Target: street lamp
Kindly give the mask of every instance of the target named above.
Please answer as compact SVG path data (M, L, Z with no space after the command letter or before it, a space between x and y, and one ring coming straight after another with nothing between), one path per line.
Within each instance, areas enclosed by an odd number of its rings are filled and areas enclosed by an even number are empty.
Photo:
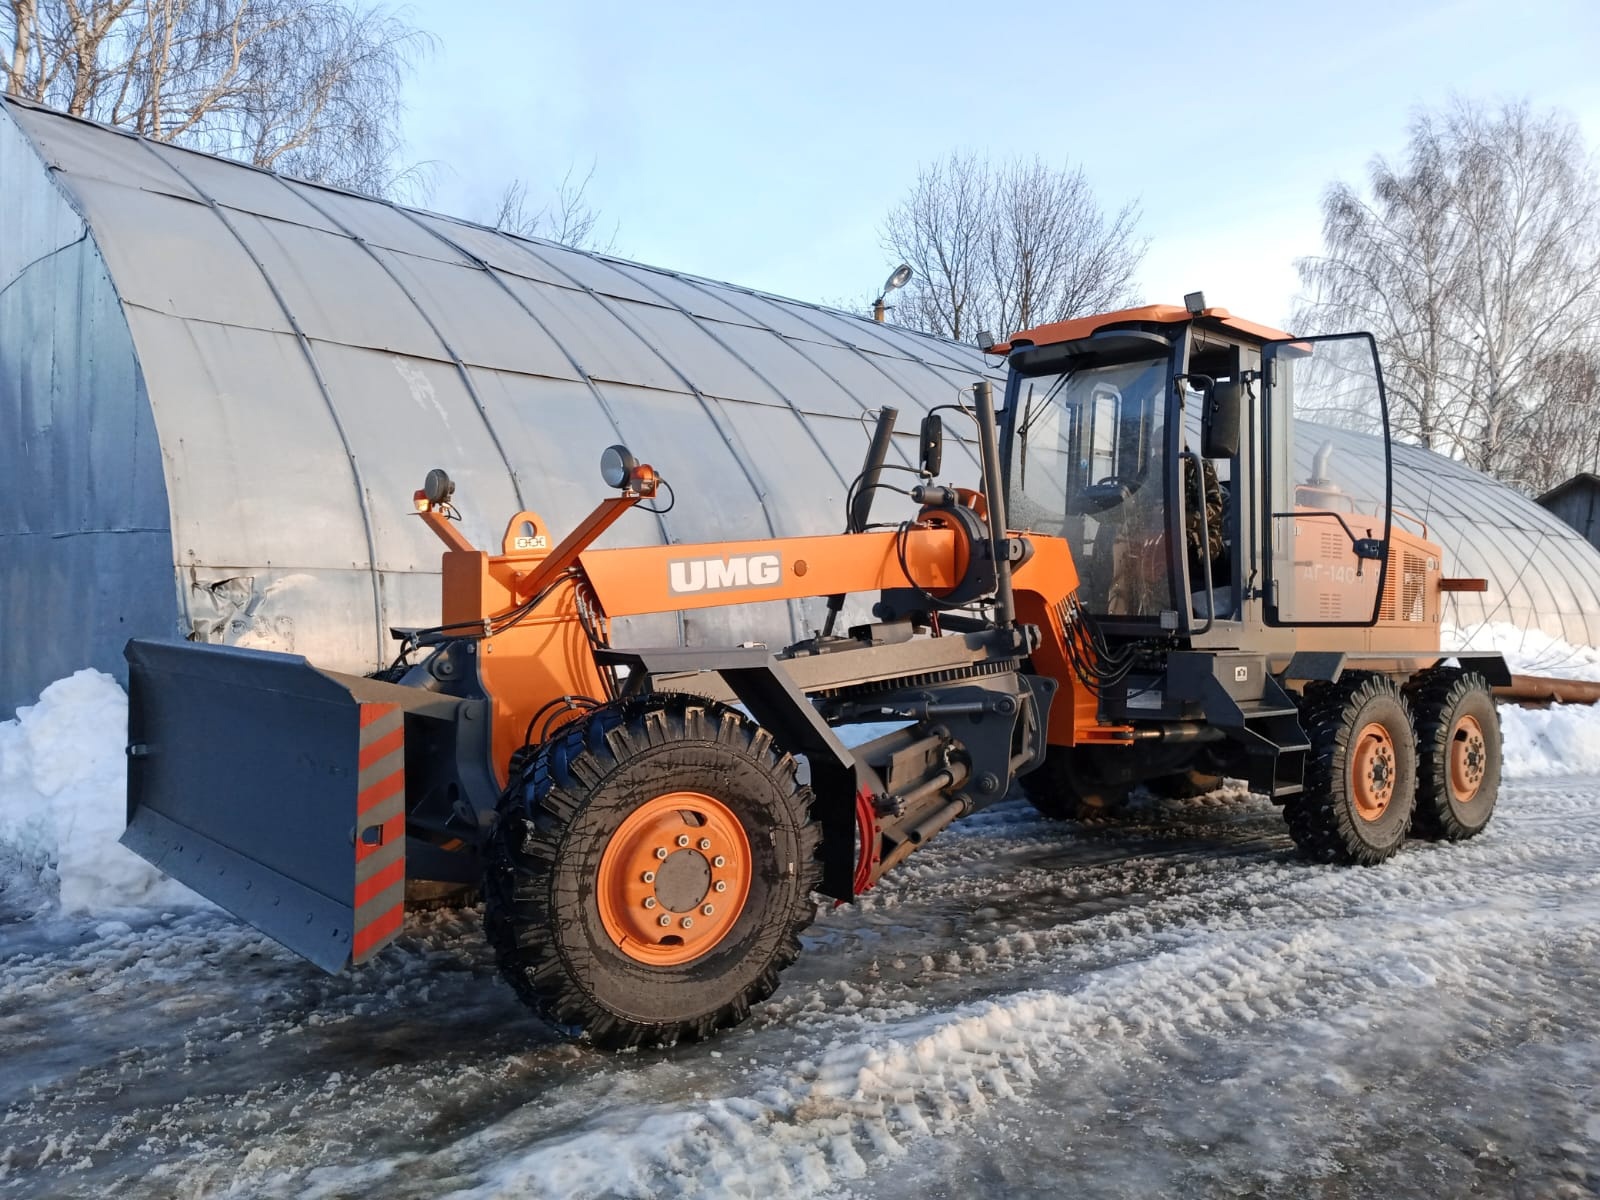
M887 308L884 300L889 293L902 287L912 278L913 272L909 264L901 264L886 281L880 294L873 303L873 319L880 324L885 321Z

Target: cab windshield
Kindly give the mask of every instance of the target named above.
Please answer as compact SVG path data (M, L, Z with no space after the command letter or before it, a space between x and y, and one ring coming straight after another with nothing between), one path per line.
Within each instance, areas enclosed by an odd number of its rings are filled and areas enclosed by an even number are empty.
M1159 359L1022 378L1012 402L1019 407L1007 510L1011 525L1068 540L1080 573L1080 597L1093 613L1137 618L1154 617L1174 607L1166 547L1165 442L1167 360Z

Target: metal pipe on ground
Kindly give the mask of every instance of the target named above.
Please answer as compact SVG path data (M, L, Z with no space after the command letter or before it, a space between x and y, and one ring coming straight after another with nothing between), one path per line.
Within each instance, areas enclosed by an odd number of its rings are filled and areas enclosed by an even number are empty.
M1569 704L1600 704L1600 682L1513 674L1511 685L1494 687L1495 698L1529 707L1543 707L1554 703Z

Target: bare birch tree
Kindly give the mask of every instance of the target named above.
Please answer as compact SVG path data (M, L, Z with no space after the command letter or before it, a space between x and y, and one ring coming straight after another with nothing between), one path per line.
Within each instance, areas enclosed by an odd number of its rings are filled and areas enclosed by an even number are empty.
M1507 436L1508 454L1498 474L1537 496L1581 471L1595 471L1600 464L1600 355L1591 347L1559 351L1540 363L1533 386L1542 401L1518 410Z
M909 264L914 269L911 282L895 301L895 323L958 340L972 335L983 318L986 227L992 187L990 167L974 155L952 154L949 158L922 169L910 195L888 215L881 232L883 246L893 260Z
M1447 352L1459 289L1461 231L1450 215L1452 184L1436 139L1425 135L1414 141L1410 164L1398 170L1381 157L1373 162L1370 174L1371 201L1345 183L1332 184L1323 200L1325 255L1297 263L1302 280L1314 297L1295 314L1294 327L1309 332L1358 328L1373 331L1380 344L1394 432L1429 448L1448 443L1454 430L1445 428L1443 407Z
M1049 321L1113 309L1130 300L1134 274L1145 251L1145 242L1134 235L1140 212L1132 202L1109 217L1101 209L1081 168L1069 171L1048 167L1037 157L1031 162L1015 161L994 173L991 214L987 230L986 263L990 301L995 307L989 326L1003 335Z
M496 229L521 236L543 238L576 248L606 252L614 248L617 229L614 224L608 233L597 232L602 214L588 200L588 189L596 169L592 163L584 178L575 181L573 171L569 170L555 189L550 201L538 209L531 208L526 181L513 180L502 192L491 223Z
M403 191L416 180L415 170L399 169L401 89L418 54L430 48L431 39L385 8L325 0L0 0L0 82L6 92L134 132L319 181L381 194Z
M913 279L896 303L895 322L962 341L986 330L1000 337L1026 326L1110 308L1128 300L1134 274L1147 246L1135 233L1140 213L1132 203L1108 218L1080 169L1054 168L1037 159L995 165L972 153L957 153L922 170L909 195L886 218L880 232L889 263L905 262L913 266Z
M1374 160L1366 198L1342 182L1331 187L1324 200L1324 254L1297 263L1310 299L1294 316L1297 331L1369 328L1381 344L1396 431L1487 471L1517 477L1542 454L1526 440L1554 435L1582 414L1538 411L1565 404L1564 383L1580 376L1573 364L1600 354L1600 184L1577 128L1556 113L1535 113L1524 103L1491 110L1459 101L1446 112L1422 114L1413 124L1404 165ZM1594 445L1594 437L1578 437L1576 444Z

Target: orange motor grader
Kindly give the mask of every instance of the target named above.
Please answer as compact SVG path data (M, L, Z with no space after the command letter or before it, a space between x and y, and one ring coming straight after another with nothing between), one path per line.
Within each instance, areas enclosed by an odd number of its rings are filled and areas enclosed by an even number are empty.
M1109 805L1137 784L1176 792L1235 775L1283 806L1293 841L1314 860L1374 863L1412 836L1464 839L1489 821L1499 785L1499 733L1490 686L1510 681L1501 659L1440 651L1440 594L1483 584L1447 577L1424 525L1391 505L1386 405L1375 347L1368 334L1294 339L1190 298L1184 307L1152 306L1043 326L989 349L1009 362L1003 407L980 382L951 419L972 422L982 475L968 487L940 483L942 418L924 419L916 468L888 464L895 413L884 409L847 503L846 533L731 543L594 549L597 537L636 505L651 506L663 481L620 446L606 451L601 474L615 493L562 538L532 511L513 515L497 553L473 547L458 531L449 476L431 472L414 507L444 544L440 624L404 631L397 664L369 678L319 670L296 656L193 643L131 641L127 844L159 867L330 972L372 957L401 929L408 880L481 885L486 933L510 985L557 1026L609 1046L700 1037L743 1019L796 956L817 895L849 901L957 818L1003 799L1015 782L1048 817ZM825 625L793 646L628 646L612 642L614 617L827 596ZM914 516L873 523L873 499L894 469L913 473ZM846 596L875 593L872 622L836 629ZM1340 456L1366 455L1361 489L1340 481ZM841 727L892 722L892 732L851 745Z

